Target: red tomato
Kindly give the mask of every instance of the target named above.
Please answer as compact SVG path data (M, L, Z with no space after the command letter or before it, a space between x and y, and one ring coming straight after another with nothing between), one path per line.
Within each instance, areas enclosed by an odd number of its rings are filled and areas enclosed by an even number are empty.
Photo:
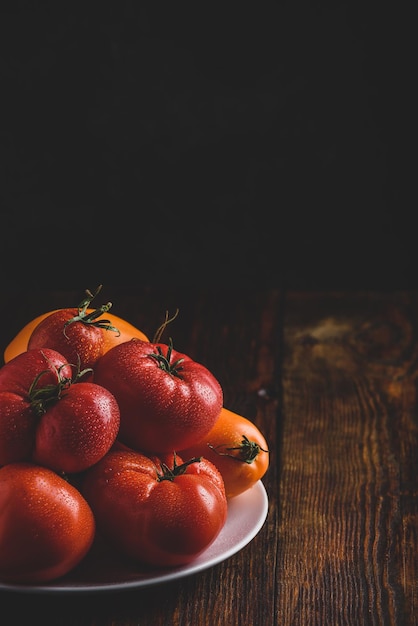
M227 503L222 478L215 466L206 460L192 459L186 462L172 454L158 457L148 457L136 451L110 451L100 462L86 472L80 489L94 513L98 530L102 536L129 557L152 566L167 567L189 563L208 547L216 538L226 522L227 514Z
M77 365L80 358L80 369L91 368L103 353L104 339L101 329L92 324L81 321L69 322L77 318L77 309L60 309L47 317L34 329L28 341L28 350L47 347L52 348L64 355L69 363Z
M106 317L100 316L97 321L109 320L110 325L118 329L119 333L105 328L101 328L104 339L104 347L103 352L105 352L115 345L131 339L135 337L144 340L148 341L147 336L141 331L127 321L111 313L106 312ZM15 336L6 347L4 353L4 362L6 363L19 354L27 350L29 338L37 326L46 318L57 311L53 310L36 317L26 324ZM89 307L86 312L89 314L95 310Z
M27 394L36 377L42 372L42 382L44 386L51 385L56 385L59 373L62 378L72 379L73 375L73 369L68 363L63 355L54 350L48 349L42 350L35 350L25 353L25 356L21 355L0 368L0 392L5 391L13 391L15 394L23 396Z
M120 422L120 412L115 398L108 390L94 383L88 382L73 383L72 370L64 357L54 350L46 348L42 350L31 350L20 354L0 368L0 466L19 461L35 461L59 472L72 473L82 471L99 460L112 446L117 436Z
M107 313L113 304L108 303L97 309L89 308L91 302L101 289L100 285L94 293L87 291L87 297L79 304L78 308L67 308L56 310L45 316L41 316L39 323L30 326L30 330L22 329L22 336L26 337L27 349L32 349L48 347L56 350L65 356L69 363L76 365L80 362L80 369L92 368L100 356L102 356L112 346L135 337L148 341L147 337L140 331L125 321ZM13 354L22 342L19 334L5 351L5 362Z
M12 463L0 469L0 580L7 583L24 584L45 583L61 577L78 565L90 549L95 535L95 520L90 507L77 489L50 469L29 463Z
M269 465L269 455L267 443L265 437L254 423L246 418L225 408L223 408L217 421L209 433L198 443L178 453L184 458L192 456L204 456L216 466L223 476L227 498L231 498L242 493L251 487L265 475Z
M106 388L116 397L121 412L120 440L131 448L148 453L160 453L171 452L187 447L203 437L212 428L222 408L223 396L221 385L209 370L186 355L176 351L169 345L138 340L133 340L114 347L101 357L95 365L94 381Z

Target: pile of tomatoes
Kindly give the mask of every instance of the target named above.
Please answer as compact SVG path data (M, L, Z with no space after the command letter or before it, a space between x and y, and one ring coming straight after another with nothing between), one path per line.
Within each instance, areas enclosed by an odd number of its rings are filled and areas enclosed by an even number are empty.
M95 309L91 302L101 290L100 285L94 293L87 290L85 299L76 307L51 311L29 322L7 346L0 372L0 581L20 584L45 583L66 575L84 559L99 536L129 558L152 567L173 567L191 562L215 540L226 522L228 500L251 488L267 471L269 459L266 439L253 422L223 407L223 388L211 372L203 365L176 350L171 339L165 344L161 340L163 324L152 341L128 322L109 313L111 302Z

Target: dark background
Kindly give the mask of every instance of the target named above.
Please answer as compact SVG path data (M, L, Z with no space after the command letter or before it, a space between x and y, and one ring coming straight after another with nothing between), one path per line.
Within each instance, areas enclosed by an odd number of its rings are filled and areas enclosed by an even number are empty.
M410 62L409 16L393 13L380 4L336 1L268 2L241 4L161 3L52 3L36 9L18 2L1 10L0 59L2 92L1 139L1 281L18 289L93 287L97 284L144 285L276 286L294 288L407 288L416 286L414 204L406 190L413 171L408 156L410 95L413 85L407 68Z

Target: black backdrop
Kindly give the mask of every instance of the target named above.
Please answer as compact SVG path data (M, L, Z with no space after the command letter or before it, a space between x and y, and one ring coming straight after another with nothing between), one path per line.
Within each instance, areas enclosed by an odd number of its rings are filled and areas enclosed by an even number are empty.
M67 287L92 288L99 283L194 286L203 284L231 287L276 285L294 288L402 288L415 286L415 251L414 208L405 188L413 170L407 158L409 89L413 89L406 68L409 57L408 17L386 12L382 5L341 1L234 3L141 3L125 1L115 3L44 3L41 8L17 3L1 10L1 68L3 112L1 118L1 281L19 288Z

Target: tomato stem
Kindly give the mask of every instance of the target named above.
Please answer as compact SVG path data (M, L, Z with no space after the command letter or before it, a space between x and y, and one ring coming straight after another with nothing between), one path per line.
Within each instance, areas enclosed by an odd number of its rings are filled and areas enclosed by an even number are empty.
M87 314L87 310L90 306L92 301L102 289L102 285L99 285L96 289L94 293L87 289L86 292L87 297L79 304L77 309L78 311L77 315L66 321L64 325L64 334L66 337L66 328L68 325L78 321L87 325L93 326L118 333L120 337L120 330L111 324L110 320L102 319L97 320L98 317L109 311L112 306L111 301L103 305Z
M43 387L37 387L40 380L45 374L51 373L51 370L46 369L42 371L36 376L31 385L28 392L31 408L38 418L45 414L49 406L56 403L61 398L63 393L74 383L78 381L82 376L93 371L90 367L80 371L80 359L75 374L71 379L62 375L62 370L67 364L63 364L58 368L54 367L57 377L57 384L50 384Z
M61 370L64 365L57 370L58 382L56 385L50 384L40 388L35 388L41 378L46 374L50 373L50 370L44 370L37 375L31 385L28 394L32 410L39 417L46 413L48 407L58 401L62 395L63 391L71 386L71 379L61 376Z
M153 343L159 343L161 340L162 335L168 324L175 320L179 312L179 310L177 307L175 314L170 319L169 316L168 311L166 311L165 318L164 322L157 329L153 338Z
M244 434L242 437L242 442L238 445L234 447L228 447L224 445L214 446L208 443L208 447L220 456L226 456L234 460L250 464L255 461L261 451L268 453L268 450L264 449L255 442L249 440ZM232 454L237 451L239 454ZM224 448L225 452L220 451Z
M156 346L157 352L151 353L148 356L156 360L160 368L161 369L174 376L181 378L180 372L184 368L180 365L184 362L184 358L177 359L174 363L170 363L171 358L173 349L172 339L170 337L169 343L167 347L167 354L165 355L163 354L161 346Z
M194 457L187 461L182 463L181 465L177 465L177 458L176 453L174 453L173 468L170 468L167 464L162 462L160 465L162 471L161 475L157 470L157 477L158 481L167 480L174 481L175 477L181 475L185 473L188 466L192 464L197 462L201 462L202 457Z

